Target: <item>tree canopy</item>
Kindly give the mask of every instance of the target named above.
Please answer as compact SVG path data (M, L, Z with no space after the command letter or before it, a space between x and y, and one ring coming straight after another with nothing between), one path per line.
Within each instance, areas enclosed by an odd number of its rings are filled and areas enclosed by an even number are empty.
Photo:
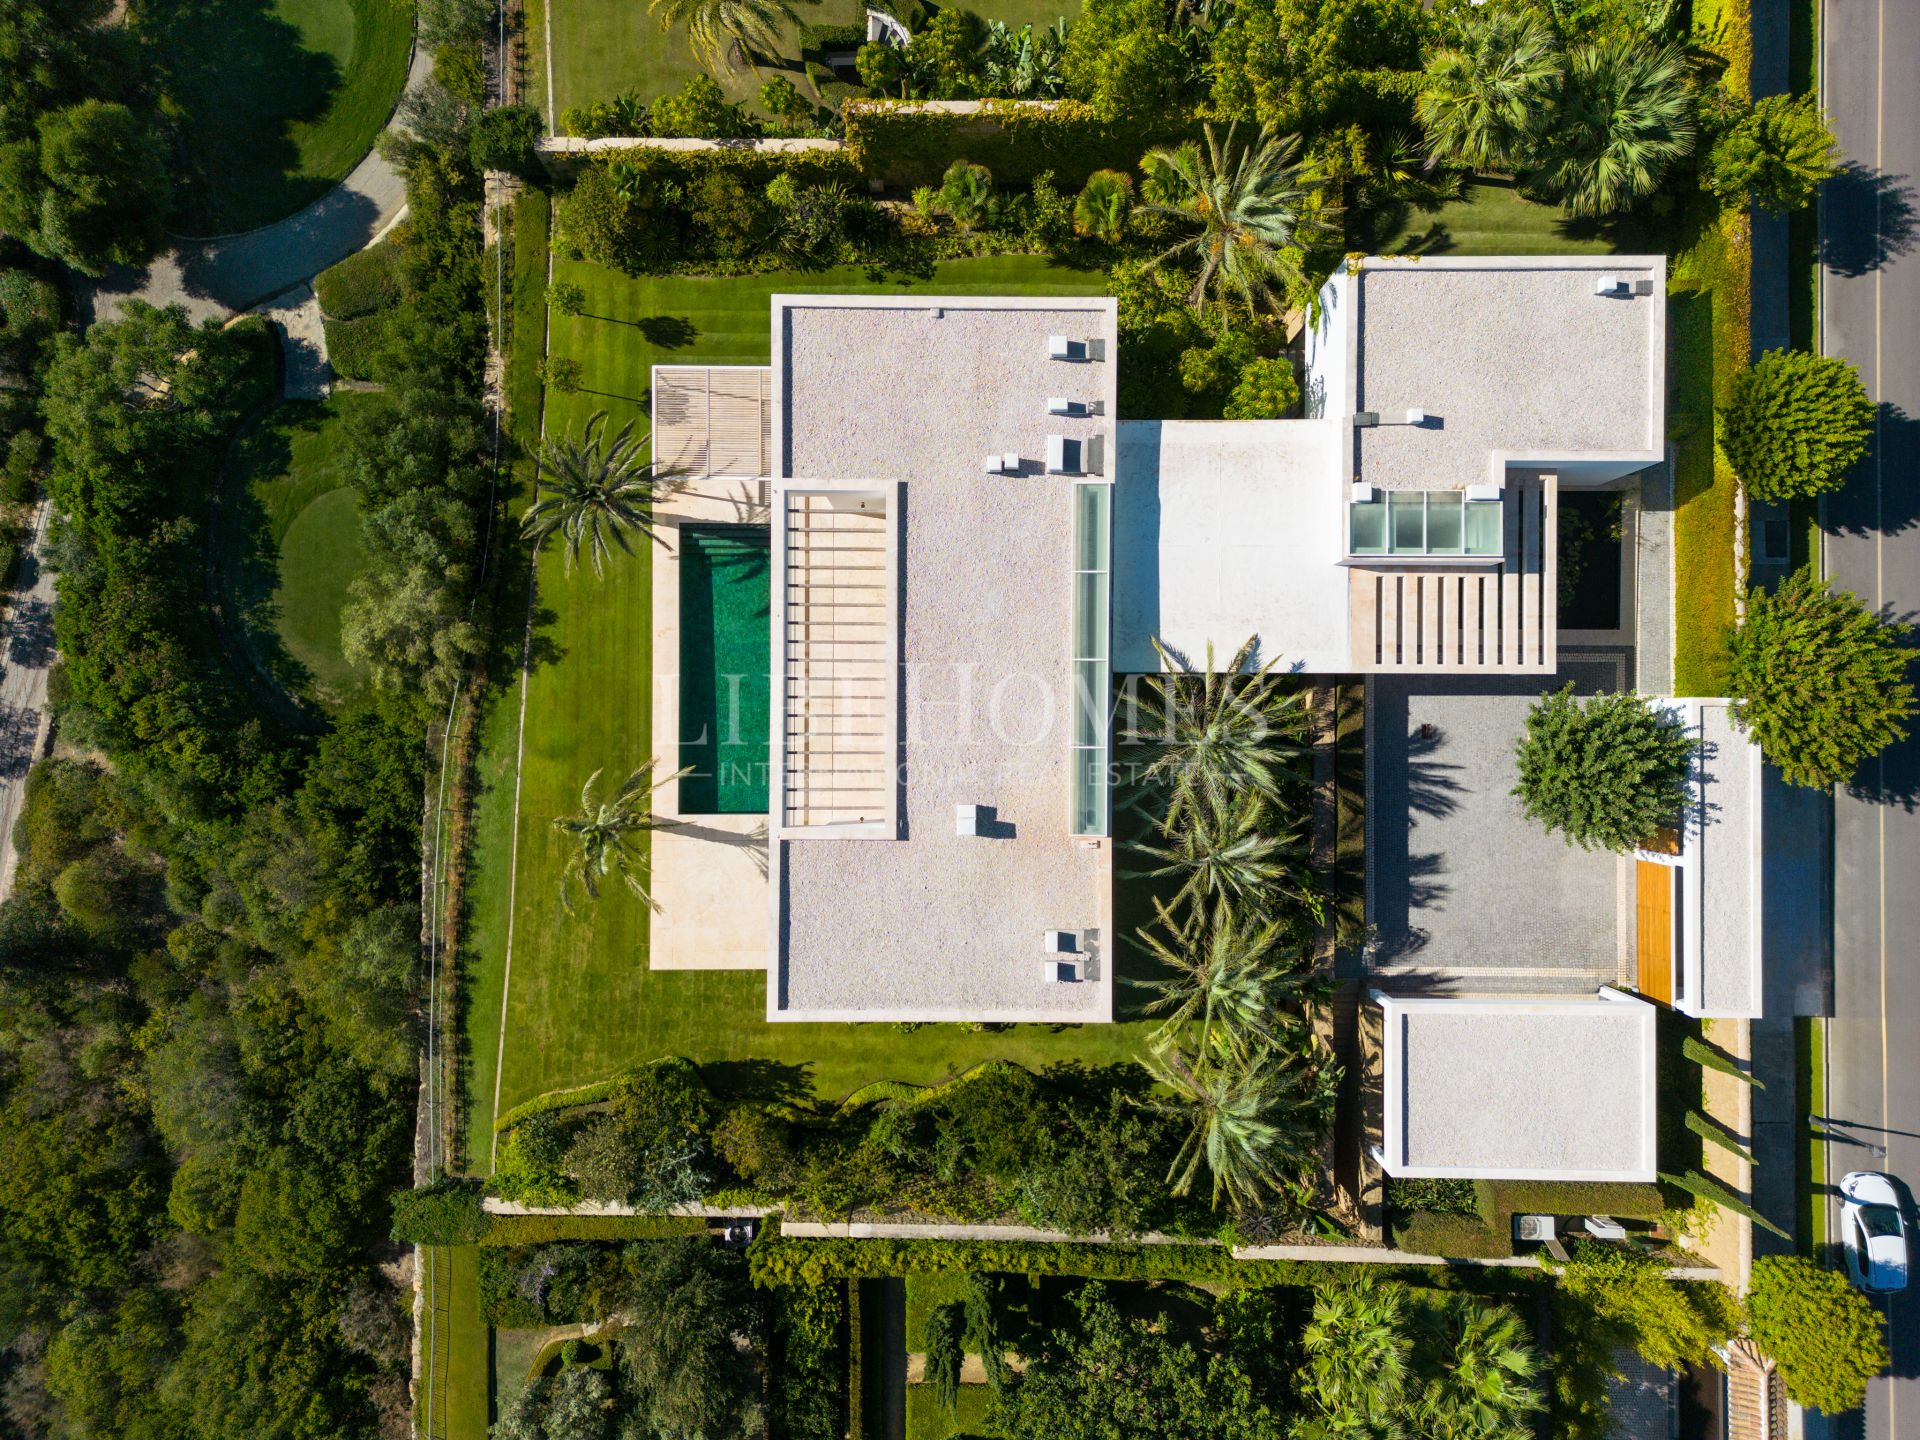
M1516 751L1518 782L1513 791L1529 816L1582 848L1627 852L1647 844L1662 828L1676 824L1685 805L1694 743L1674 720L1633 694L1603 694L1579 701L1571 683L1532 706Z
M1877 412L1854 366L1844 358L1775 348L1735 378L1731 402L1723 411L1722 447L1752 497L1772 501L1812 497L1841 485L1851 467L1864 456Z

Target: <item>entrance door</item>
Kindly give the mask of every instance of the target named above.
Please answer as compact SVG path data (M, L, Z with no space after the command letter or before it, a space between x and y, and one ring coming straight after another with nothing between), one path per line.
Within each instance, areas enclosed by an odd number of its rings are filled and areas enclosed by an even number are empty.
M1637 863L1636 886L1638 991L1649 999L1670 1005L1673 998L1673 867L1639 859Z

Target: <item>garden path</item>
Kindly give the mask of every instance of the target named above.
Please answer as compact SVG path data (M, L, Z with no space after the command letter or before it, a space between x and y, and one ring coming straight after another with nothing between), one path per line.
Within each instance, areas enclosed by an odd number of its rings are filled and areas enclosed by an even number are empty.
M44 499L35 511L30 539L23 553L13 589L6 599L6 653L0 663L0 902L12 892L18 856L13 843L15 824L22 804L28 768L47 750L50 718L46 702L49 671L56 657L52 631L54 575L40 558L51 506Z

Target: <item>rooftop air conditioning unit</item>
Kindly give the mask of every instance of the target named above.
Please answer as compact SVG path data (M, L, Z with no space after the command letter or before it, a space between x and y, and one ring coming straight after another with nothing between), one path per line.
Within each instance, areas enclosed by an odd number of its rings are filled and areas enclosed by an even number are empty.
M1540 1214L1516 1214L1513 1219L1515 1241L1545 1244L1555 1239L1556 1229L1555 1216Z
M1358 411L1353 414L1353 424L1355 428L1370 428L1378 426L1381 422L1379 413L1374 411Z
M1596 279L1594 292L1597 296L1610 297L1627 293L1629 288L1627 281L1617 275L1605 274Z

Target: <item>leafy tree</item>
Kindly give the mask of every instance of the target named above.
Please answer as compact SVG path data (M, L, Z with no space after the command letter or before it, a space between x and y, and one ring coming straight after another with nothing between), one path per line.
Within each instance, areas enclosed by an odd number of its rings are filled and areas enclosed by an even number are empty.
M639 876L640 856L634 847L639 837L677 822L659 819L652 814L651 793L660 786L674 782L690 772L690 766L658 780L654 779L656 760L650 759L632 772L608 801L595 801L593 792L602 771L596 770L583 785L579 809L574 815L554 818L554 828L573 838L578 846L563 872L560 897L565 908L572 913L572 889L577 880L589 899L598 899L600 879L617 872L631 891L653 909L658 909Z
M1154 150L1141 162L1149 177L1168 199L1141 206L1142 212L1163 215L1195 231L1163 252L1156 263L1195 262L1198 268L1188 301L1199 309L1217 285L1252 308L1278 306L1276 287L1287 293L1305 283L1295 247L1315 240L1323 229L1311 181L1297 162L1298 137L1279 137L1264 127L1254 141L1238 144L1234 125L1222 137L1208 124L1204 148L1194 142Z
M538 362L537 372L542 382L557 394L570 395L577 393L581 387L584 373L582 363L573 357L561 356L546 356Z
M936 1399L949 1413L953 1412L957 1403L964 1352L964 1340L966 1327L965 1308L961 1301L948 1301L934 1307L926 1317L923 1344L925 1356L925 1381L933 1390Z
M662 31L684 24L690 46L710 71L734 70L737 58L751 61L753 54L772 55L778 52L783 25L799 25L799 14L790 0L649 0L649 12L659 17Z
M349 597L341 618L342 652L349 663L365 667L377 687L396 694L417 693L434 706L443 706L467 668L482 652L485 645L458 591L425 564L414 564L398 571L383 569L364 571L349 584Z
M127 947L137 939L143 908L143 874L139 866L117 847L104 846L67 866L53 881L53 891L64 915L81 933L96 944L111 948Z
M1246 1211L1295 1192L1316 1160L1330 1119L1336 1068L1312 1065L1269 1048L1245 1062L1225 1060L1205 1051L1193 1056L1174 1046L1144 1056L1140 1063L1172 1096L1157 1102L1166 1113L1182 1118L1190 1128L1167 1176L1176 1197L1190 1193L1203 1163L1210 1174L1215 1208L1224 1197L1236 1211Z
M1231 420L1284 418L1300 401L1300 390L1292 363L1285 358L1256 358L1243 369L1224 410L1224 418Z
M1092 172L1074 201L1073 226L1075 234L1112 244L1124 238L1132 205L1133 184L1131 176L1124 172L1109 169Z
M861 84L875 94L905 98L911 83L911 76L904 53L899 47L885 41L873 41L860 46L855 55L855 65Z
M1255 120L1281 131L1317 131L1355 103L1354 75L1362 70L1418 70L1428 22L1419 0L1274 0L1267 4L1234 7L1232 23L1219 26L1212 46L1213 109L1222 116Z
M1528 816L1582 848L1630 851L1648 843L1664 827L1675 825L1683 814L1696 744L1677 723L1634 694L1601 694L1582 702L1575 698L1572 683L1541 699L1529 710L1525 732L1515 748L1519 783L1513 788Z
M1543 128L1550 122L1566 65L1553 27L1539 14L1501 7L1474 11L1461 20L1458 41L1428 59L1426 87L1418 98L1416 113L1425 131L1428 151L1439 162L1477 169L1514 170L1525 165Z
M757 1377L736 1349L736 1339L752 1342L759 1338L759 1312L740 1257L699 1239L653 1242L633 1248L632 1279L626 1302L636 1322L619 1336L619 1348L636 1395L636 1407L655 1436L701 1435L709 1440L729 1440L755 1433L761 1424Z
M1320 1286L1315 1292L1312 1314L1299 1340L1307 1362L1295 1381L1308 1412L1295 1429L1299 1440L1332 1440L1336 1437L1384 1437L1395 1435L1412 1386L1413 1345L1409 1332L1406 1288L1397 1284L1382 1284L1363 1277L1350 1284Z
M1073 1295L1074 1318L1049 1334L1031 1356L1024 1376L995 1402L989 1420L996 1432L1036 1440L1162 1440L1169 1436L1209 1436L1216 1440L1266 1440L1275 1433L1277 1419L1257 1395L1251 1376L1233 1357L1201 1354L1186 1342L1174 1339L1165 1316L1151 1319L1124 1316L1100 1284L1089 1284Z
M1874 616L1851 592L1833 592L1809 565L1794 573L1773 592L1749 591L1745 621L1729 633L1729 693L1739 701L1734 715L1790 783L1818 788L1847 781L1863 761L1907 734L1906 722L1915 710L1910 673L1909 626Z
M1166 1196L1160 1180L1172 1148L1167 1119L1138 1105L1116 1089L1102 1106L1085 1102L1047 1105L1032 1130L1019 1168L1017 1206L1030 1223L1079 1235L1102 1231L1122 1237L1151 1230Z
M1068 95L1086 101L1102 120L1149 123L1190 112L1203 84L1203 47L1191 36L1168 27L1165 0L1085 0L1068 32L1061 60L1062 79Z
M393 1199L392 1237L403 1242L427 1245L459 1245L476 1243L486 1231L487 1221L482 1205L482 1187L479 1182L444 1177L427 1186L398 1193Z
M1768 1256L1755 1261L1746 1300L1751 1338L1778 1366L1792 1400L1835 1416L1862 1405L1869 1381L1884 1371L1890 1360L1881 1317L1872 1304L1838 1272L1823 1269L1801 1256Z
M1223 809L1233 797L1251 794L1272 802L1282 801L1300 782L1298 767L1306 753L1308 719L1304 692L1273 673L1277 655L1254 667L1257 636L1245 641L1224 666L1216 666L1210 643L1199 670L1167 650L1156 637L1153 643L1163 671L1145 676L1122 697L1123 755L1141 768L1137 783L1160 800L1160 812L1170 824L1206 806Z
M1673 165L1692 153L1696 136L1695 102L1685 49L1678 44L1656 45L1625 31L1571 50L1562 102L1542 147L1533 182L1575 216L1605 216L1626 210L1653 195Z
M1722 443L1725 453L1753 497L1770 501L1809 498L1841 485L1852 466L1865 455L1876 412L1855 367L1844 358L1788 349L1774 349L1735 378L1731 403L1724 409Z
M660 97L650 111L649 126L653 134L665 137L719 138L741 137L758 133L760 127L740 105L730 103L716 80L704 71L690 74L679 93Z
M92 99L41 116L36 141L20 140L0 149L0 228L24 240L37 251L97 277L111 264L143 265L165 247L164 221L171 201L171 177L162 144L151 123L123 105Z
M172 1361L178 1345L177 1323L163 1292L140 1285L118 1293L102 1308L84 1307L50 1337L45 1356L45 1384L59 1411L58 1433L75 1436L110 1435L119 1440L171 1440L182 1433L181 1417L155 1402L154 1393Z
M549 285L547 291L547 303L559 313L575 317L583 312L586 301L585 290L574 282L558 281Z
M1831 128L1815 97L1774 95L1756 101L1720 136L1710 152L1705 176L1709 188L1728 202L1739 204L1749 200L1777 213L1796 210L1812 203L1820 185L1839 171L1839 156Z
M979 94L983 75L981 48L986 35L981 20L971 12L957 7L942 8L912 35L903 55L914 93L938 99L970 98Z
M498 170L520 175L529 175L537 163L536 145L543 132L544 122L538 109L528 106L504 106L481 112L474 120L470 141L471 158L475 167L481 171Z
M535 498L522 516L522 530L536 547L556 532L563 537L568 570L577 562L583 542L597 577L603 574L603 561L616 543L624 553L631 554L630 530L655 539L652 505L677 481L677 473L646 458L648 436L634 437L634 421L629 421L608 445L602 438L608 414L599 410L589 419L583 437L546 440Z
M1662 1263L1640 1252L1581 1241L1575 1247L1571 1261L1558 1269L1559 1287L1566 1295L1590 1308L1617 1340L1630 1344L1650 1363L1659 1368L1675 1370L1701 1364L1718 1364L1714 1353L1740 1326L1739 1304L1725 1286L1680 1283L1667 1278Z

